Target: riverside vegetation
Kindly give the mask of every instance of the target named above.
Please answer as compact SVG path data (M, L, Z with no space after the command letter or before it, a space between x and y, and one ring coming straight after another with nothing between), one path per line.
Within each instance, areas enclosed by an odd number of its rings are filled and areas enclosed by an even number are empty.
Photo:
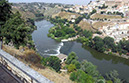
M65 67L63 68L68 70L68 73L70 73L70 78L71 80L76 82L79 83L106 83L104 82L109 83L122 83L121 79L118 78L119 73L118 75L117 71L114 70L102 76L97 69L97 67L90 62L89 62L85 60L81 62L78 61L78 58L74 52L71 52L68 57L66 61L66 66L63 66Z
M89 47L93 48L98 51L104 53L106 51L108 51L110 55L113 52L121 54L119 55L123 54L127 54L129 50L128 49L128 41L124 40L121 40L118 44L114 43L114 39L110 37L106 37L103 39L97 36L93 38L92 37L93 33L96 33L101 34L101 33L97 31L96 32L86 31L88 30L83 30L78 26L77 26L76 21L79 21L79 20L77 20L73 23L69 21L66 19L62 19L59 17L55 17L57 18L50 18L50 22L52 22L55 26L50 29L49 32L48 36L58 41L62 40L60 39L65 39L72 36L81 35L80 36L77 40L78 42L82 43L83 47L89 46ZM79 67L78 65L76 68L76 65L70 64L69 65L66 60L66 65L67 64L68 64L66 68L68 69L68 72L71 72L71 70L73 73L70 75L74 77L70 77L71 80L78 82L83 83L83 82L77 81L80 79L76 80L76 79L80 77L81 80L85 80L86 83L86 78L83 79L82 77L77 74L80 73L85 76L84 71L83 71L79 69L75 69ZM116 83L121 83L121 81L119 78L118 80L114 79L115 80L114 82L113 80L110 80L106 83L113 83L111 82L115 83L115 81L117 81L119 81ZM75 34L71 33L67 34L66 28L65 30L64 27L67 28L71 29L74 33ZM105 77L107 76L111 74L112 74L116 73L115 69L114 71L111 71L110 74L106 74L106 76L104 76L105 79L112 79L107 77ZM87 83L93 83L93 80L89 79L91 80ZM77 63L79 66L79 62L74 62ZM73 71L74 70L76 70L76 72L74 72ZM72 25L73 25L73 27L69 26ZM101 78L102 83L103 83L102 79ZM89 62L84 61L87 63ZM93 77L94 79L94 76L90 76ZM80 20L80 21L81 21L82 17ZM93 70L94 72L96 71L94 70ZM88 73L86 72L85 72L86 74ZM96 82L95 79L94 82ZM119 74L114 74L117 75ZM118 76L113 76L116 77ZM78 23L80 22L77 22ZM68 58L69 60L69 57ZM96 73L97 75L97 72Z
M74 29L73 28L69 28L70 26L68 22L70 22L66 19L62 20L60 17L56 17L56 19L54 19L50 18L50 22L54 23L55 26L50 29L49 32L48 36L58 41L61 41L63 39L67 39L71 37L75 37L76 33ZM66 23L66 24L65 25L65 23Z
M66 38L72 37L77 35L81 36L76 40L79 42L81 42L84 47L87 46L88 46L95 49L96 50L103 53L105 52L109 52L107 53L110 54L116 53L120 55L124 54L128 56L129 46L129 41L125 40L124 39L117 43L115 43L113 38L109 37L108 36L103 39L97 36L93 38L92 37L93 33L101 34L102 33L98 31L94 32L86 30L82 30L81 27L77 26L77 22L78 24L82 19L83 18L79 17L75 20L75 23L73 23L69 21L66 19L62 19L59 17L55 17L57 18L50 18L50 22L52 22L55 26L50 29L49 32L48 36L58 41L60 41L62 39L68 39ZM73 27L70 26L73 25Z

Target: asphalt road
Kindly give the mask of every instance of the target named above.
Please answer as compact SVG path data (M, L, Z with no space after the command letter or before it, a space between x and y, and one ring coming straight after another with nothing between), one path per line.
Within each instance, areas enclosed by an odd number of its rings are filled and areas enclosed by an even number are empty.
M22 83L20 80L9 71L2 66L1 65L0 63L0 83Z

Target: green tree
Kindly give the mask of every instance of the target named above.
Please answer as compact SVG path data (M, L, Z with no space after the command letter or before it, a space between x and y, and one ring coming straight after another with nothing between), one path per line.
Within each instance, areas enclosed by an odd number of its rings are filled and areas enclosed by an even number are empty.
M97 12L96 8L95 10L94 8L91 13L90 11L90 15L91 15Z
M66 61L66 64L69 64L67 65L72 64L70 63L74 60L77 60L79 58L77 57L75 52L71 52L68 57Z
M81 70L79 70L76 72L71 73L70 78L72 81L76 81L78 83L94 83L94 81L92 77L93 76L91 76L87 74L83 71Z
M126 41L125 44L125 48L128 52L129 50L129 41Z
M96 42L96 41L100 42L98 41L103 41L102 38L101 38L97 36L92 39Z
M105 37L103 41L104 41L104 43L106 46L106 48L112 48L112 47L114 44L114 39L110 37Z
M81 23L80 22L83 18L84 17L80 16L79 17L75 19L75 24Z
M81 62L81 68L79 68L89 75L94 76L92 77L96 77L100 74L99 73L96 69L98 68L90 62L89 62L85 60Z
M80 69L80 62L75 59L76 60L74 60L70 63L73 64L76 66L76 69Z
M111 47L112 47L112 52L117 52L118 50L118 44L117 46L114 42Z
M89 42L90 42L88 38L83 37L79 37L77 40L77 41L82 43L83 45L88 46L89 46Z
M57 30L55 34L55 37L60 37L65 36L65 32L61 30Z
M104 52L105 51L104 44L101 40L100 42L96 42L95 45L95 49L100 52Z
M5 23L11 16L11 4L7 2L9 1L6 0L0 0L0 26L5 24Z
M67 24L70 22L66 19L61 19L60 17L56 17L56 19L51 18L50 20L53 24L57 25L49 30L49 35L51 38L52 36L50 36L50 33L52 35L52 33L54 37L59 37L56 39L60 39L58 40L62 39L66 39L70 37L74 37L76 34L75 30L74 29L69 27L71 25Z
M56 72L60 71L61 67L60 61L61 63L61 61L58 57L54 56L49 56L51 57L43 58L42 60L42 64L46 66L49 66L56 70Z
M1 36L4 37L4 40L6 44L10 43L11 42L14 46L18 48L20 45L24 45L23 46L27 45L27 43L29 35L30 27L25 26L25 24L23 20L21 18L21 14L20 16L19 12L18 12L15 14L7 21L6 22L1 28Z
M84 35L87 39L88 38L92 37L92 32L90 31L84 30L83 33L83 37Z
M112 70L114 71L109 71L111 72L105 74L107 75L105 76L107 80L110 80L114 82L112 83L122 83L120 79L118 77L119 75L117 71L116 70Z
M104 52L105 51L103 39L99 37L95 36L97 37L93 38L94 42L94 46L93 46L96 50L100 52Z
M111 15L113 13L109 11L109 12L106 13L109 15Z
M76 66L74 64L70 64L68 67L68 72L72 72L76 70Z
M109 80L107 81L105 82L107 83L114 83L110 80Z
M104 9L108 8L108 5L107 7L104 3L101 8L99 5L99 9Z

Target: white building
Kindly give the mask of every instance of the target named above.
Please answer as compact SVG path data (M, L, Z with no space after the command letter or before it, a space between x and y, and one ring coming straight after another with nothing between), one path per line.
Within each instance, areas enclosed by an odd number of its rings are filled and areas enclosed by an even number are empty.
M129 40L129 22L125 22L127 23L122 23L113 25L103 26L103 27L99 29L103 34L103 36L109 36L113 38L114 38L115 42L118 42L123 39L128 40Z

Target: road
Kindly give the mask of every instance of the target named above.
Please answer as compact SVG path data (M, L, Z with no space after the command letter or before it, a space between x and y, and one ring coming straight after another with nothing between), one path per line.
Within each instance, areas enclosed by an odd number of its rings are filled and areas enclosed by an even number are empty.
M22 83L20 80L9 71L6 69L5 70L5 66L4 68L0 63L0 83Z

